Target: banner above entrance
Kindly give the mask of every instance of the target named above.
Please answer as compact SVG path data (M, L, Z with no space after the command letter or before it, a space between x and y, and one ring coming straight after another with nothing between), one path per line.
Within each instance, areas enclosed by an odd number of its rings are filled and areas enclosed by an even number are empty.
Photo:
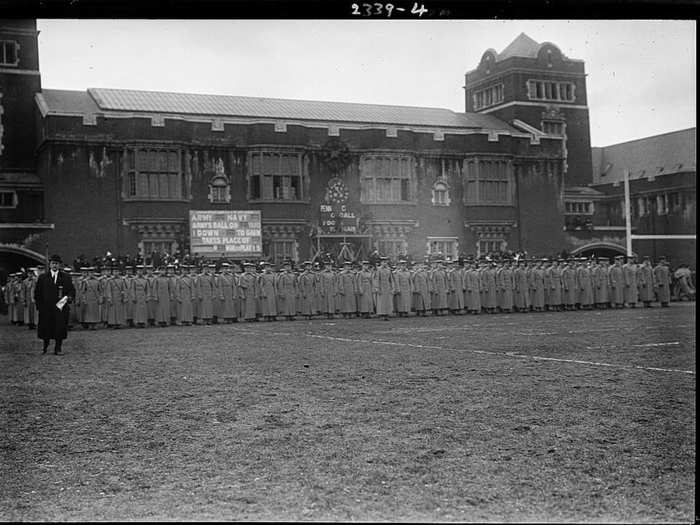
M261 211L224 211L202 210L198 211L190 210L190 253L208 257L249 258L262 256L262 242Z

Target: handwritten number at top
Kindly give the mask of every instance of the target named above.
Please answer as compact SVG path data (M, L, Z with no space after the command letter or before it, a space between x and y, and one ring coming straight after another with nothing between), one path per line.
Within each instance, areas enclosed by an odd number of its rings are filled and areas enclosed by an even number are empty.
M391 3L361 3L363 4L351 3L352 15L369 17L372 16L381 16L385 14L386 17L391 17L394 11L401 12L405 12L406 8L398 7ZM414 2L412 7L410 13L420 17L429 11L423 6L425 5Z

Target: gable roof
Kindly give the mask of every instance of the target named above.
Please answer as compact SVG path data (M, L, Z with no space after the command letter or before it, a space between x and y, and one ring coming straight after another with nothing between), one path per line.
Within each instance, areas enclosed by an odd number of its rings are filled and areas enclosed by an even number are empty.
M97 114L114 113L176 115L198 115L212 117L258 118L284 120L338 122L391 126L469 129L480 129L518 133L516 129L493 116L476 113L458 113L447 109L435 108L321 101L216 95L93 88L86 91L45 90L36 97L43 114Z
M593 184L605 184L624 181L624 170L630 169L630 180L653 176L660 176L684 172L696 172L696 128L690 128L645 138L593 149Z

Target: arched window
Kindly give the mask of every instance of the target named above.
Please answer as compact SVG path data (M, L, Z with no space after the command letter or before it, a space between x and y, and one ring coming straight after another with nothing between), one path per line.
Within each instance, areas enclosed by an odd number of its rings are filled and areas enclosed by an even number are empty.
M432 191L432 204L435 206L449 206L451 202L449 191L449 187L445 181L439 180L433 184Z
M217 175L211 179L209 186L209 201L212 203L227 203L231 201L230 192L230 185L228 180L225 176Z
M452 201L450 198L450 188L448 184L441 178L433 183L432 192L432 196L431 201L433 204L433 206L449 206Z

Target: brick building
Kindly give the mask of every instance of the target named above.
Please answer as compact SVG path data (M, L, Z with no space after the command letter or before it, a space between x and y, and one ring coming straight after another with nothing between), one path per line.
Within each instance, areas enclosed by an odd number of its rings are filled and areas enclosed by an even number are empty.
M522 33L501 53L488 49L475 69L465 73L465 113L432 108L105 89L74 91L42 89L39 77L36 22L12 21L1 24L0 40L23 39L0 69L4 130L0 160L1 225L0 253L6 262L11 251L36 261L48 245L69 259L112 252L148 255L152 250L189 250L189 210L260 210L262 218L264 256L272 260L312 258L321 251L337 252L344 243L359 257L374 249L393 257L404 253L415 259L431 253L480 255L505 249L545 255L582 247L581 240L570 232L571 201L587 202L605 193L591 186L600 158L592 163L584 62L564 56L554 43L537 43ZM330 228L323 224L323 210L341 210L347 218ZM7 110L9 96L18 102Z

